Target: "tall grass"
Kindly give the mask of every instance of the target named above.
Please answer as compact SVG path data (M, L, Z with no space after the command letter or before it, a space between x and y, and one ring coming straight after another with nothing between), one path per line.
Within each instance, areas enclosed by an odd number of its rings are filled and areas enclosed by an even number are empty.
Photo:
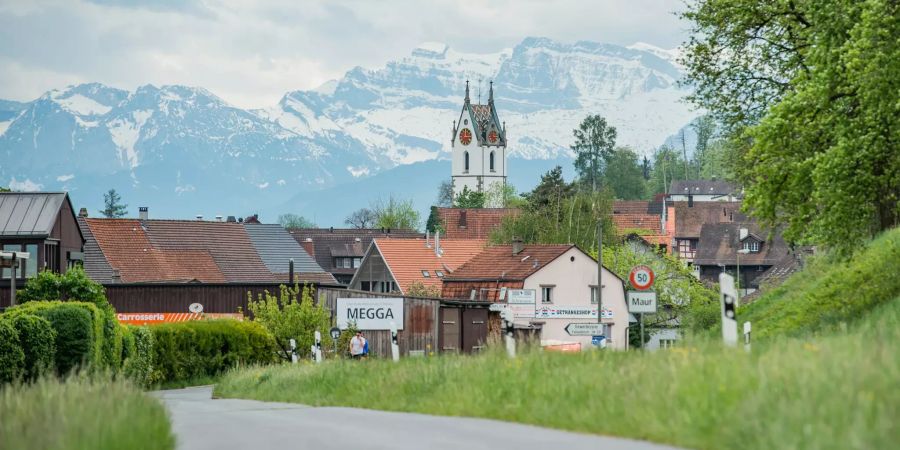
M74 376L62 381L52 378L45 378L28 385L8 385L0 389L0 449L108 450L137 449L153 450L174 448L174 440L166 413L161 403L125 382L105 380L101 378Z
M772 338L749 353L707 342L663 352L592 352L579 354L529 353L511 361L498 352L469 358L464 356L405 360L396 365L389 361L335 362L321 365L279 366L240 370L227 374L215 390L217 396L303 403L313 405L334 405L446 415L484 417L592 433L624 436L697 448L841 448L890 448L900 441L900 432L895 422L900 410L900 297L881 308L846 333L815 339Z

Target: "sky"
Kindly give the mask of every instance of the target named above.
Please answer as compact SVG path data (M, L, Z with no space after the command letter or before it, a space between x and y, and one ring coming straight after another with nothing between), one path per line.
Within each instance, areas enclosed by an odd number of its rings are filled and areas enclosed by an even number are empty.
M584 40L626 45L641 41L663 48L675 48L686 38L686 26L672 12L682 8L681 0L547 0L521 1L421 0L347 1L285 0L160 0L149 2L133 0L0 0L0 99L30 101L49 90L86 82L98 82L129 90L145 84L179 84L204 87L236 106L251 108L274 106L286 92L315 88L357 66L375 68L408 55L420 42L441 41L460 52L493 53L514 46L527 36L541 36L564 42Z

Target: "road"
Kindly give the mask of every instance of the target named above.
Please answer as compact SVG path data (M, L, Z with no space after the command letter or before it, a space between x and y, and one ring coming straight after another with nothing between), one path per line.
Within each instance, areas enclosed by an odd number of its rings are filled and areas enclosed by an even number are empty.
M179 450L226 449L379 449L402 450L413 449L516 450L556 448L570 450L660 450L673 448L639 441L559 431L532 426L484 419L449 417L337 407L310 407L304 405L229 399L211 399L212 387L194 388L154 392L169 409Z

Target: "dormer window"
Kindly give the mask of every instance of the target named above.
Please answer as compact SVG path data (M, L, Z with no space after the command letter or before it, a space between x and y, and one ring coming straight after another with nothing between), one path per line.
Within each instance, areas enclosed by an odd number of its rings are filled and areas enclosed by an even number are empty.
M752 253L757 253L760 249L760 242L752 239L747 239L749 240L744 241L742 246L743 250L748 251Z

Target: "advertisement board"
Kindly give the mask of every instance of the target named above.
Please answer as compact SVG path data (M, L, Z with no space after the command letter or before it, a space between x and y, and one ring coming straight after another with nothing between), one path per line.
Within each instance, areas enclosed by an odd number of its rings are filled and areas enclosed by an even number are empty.
M508 292L508 304L529 304L534 305L536 296L534 289L510 289Z
M180 322L205 319L216 319L227 318L239 320L243 320L243 315L235 313L192 313L117 313L117 318L119 322L123 324L140 325L149 325L173 322Z
M391 330L391 321L396 324L398 330L402 330L404 323L404 309L403 298L338 298L336 304L336 316L337 326L345 330L350 322L354 322L358 330Z
M587 319L592 318L597 319L597 306L577 306L555 305L542 305L535 308L535 319L576 319L580 318ZM611 310L604 308L603 315L603 319L613 319L613 313Z

